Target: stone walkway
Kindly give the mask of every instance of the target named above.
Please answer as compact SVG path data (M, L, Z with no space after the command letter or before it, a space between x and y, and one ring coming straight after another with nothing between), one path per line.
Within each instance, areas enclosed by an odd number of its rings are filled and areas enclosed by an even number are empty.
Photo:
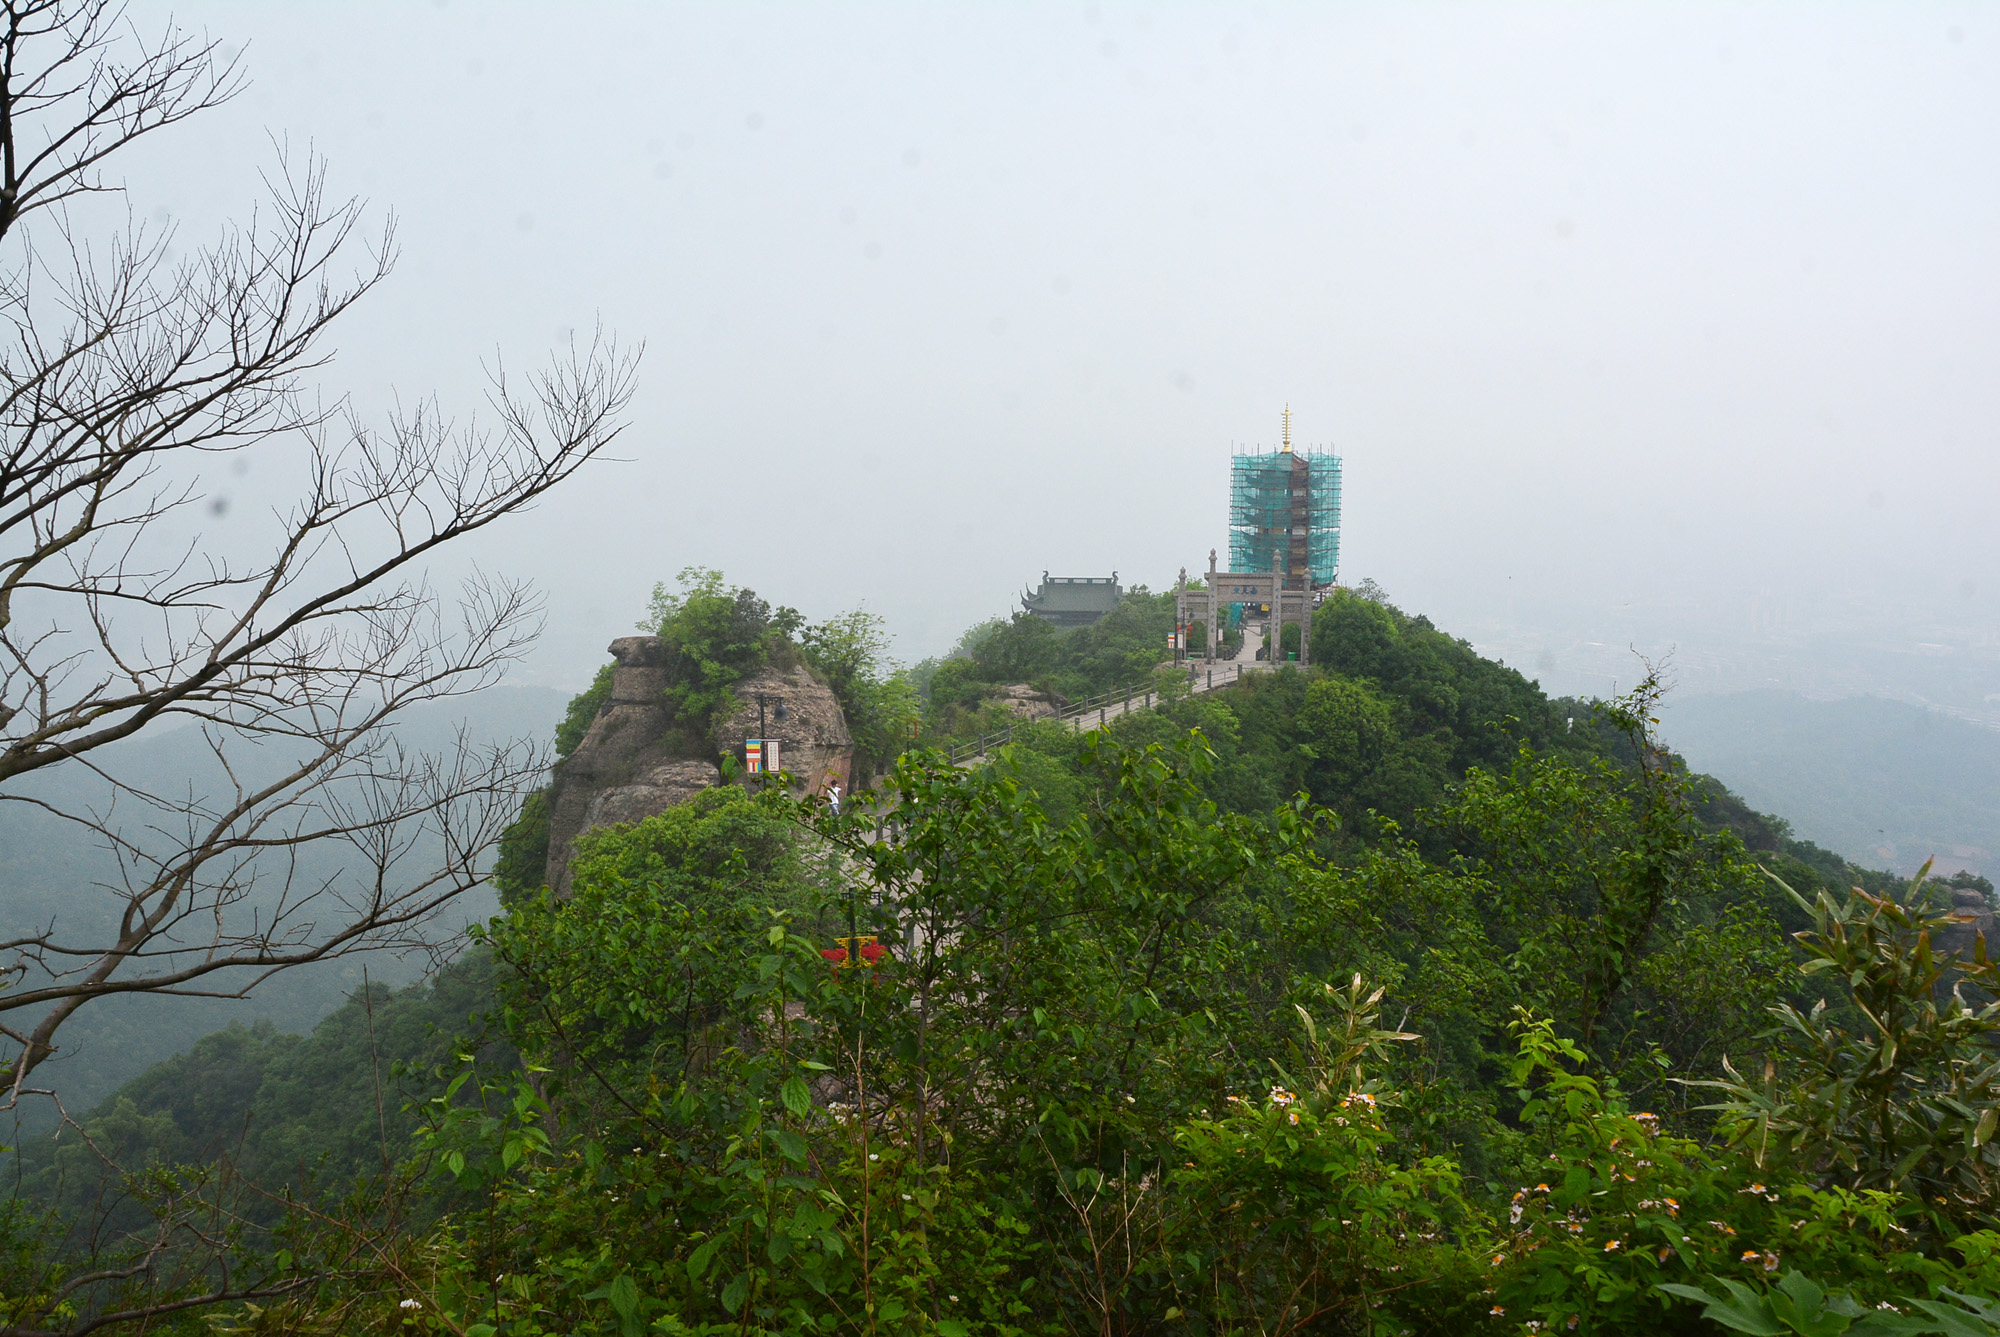
M1162 702L1157 690L1137 688L1109 694L1066 708L1056 721L1078 732L1098 729L1131 712L1152 709ZM1194 661L1194 673L1189 684L1193 695L1233 686L1244 674L1264 671L1271 666L1263 661L1217 660L1211 667ZM975 765L985 760L990 751L1011 741L1012 728L951 749L953 764L962 767Z

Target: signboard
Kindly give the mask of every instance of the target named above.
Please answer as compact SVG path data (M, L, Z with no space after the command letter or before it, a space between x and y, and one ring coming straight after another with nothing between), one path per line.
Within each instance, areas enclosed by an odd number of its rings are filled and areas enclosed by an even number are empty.
M763 749L764 745L762 740L752 739L745 742L745 769L747 774L763 774L765 769Z

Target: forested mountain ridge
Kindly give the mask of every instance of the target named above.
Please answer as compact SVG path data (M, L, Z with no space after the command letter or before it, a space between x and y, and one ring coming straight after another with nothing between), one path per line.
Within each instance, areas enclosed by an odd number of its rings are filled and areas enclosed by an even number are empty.
M1468 766L1503 766L1519 744L1585 757L1616 754L1621 741L1603 731L1594 702L1549 697L1519 671L1481 656L1467 643L1386 602L1343 590L1319 610L1314 624L1314 669L1347 681L1319 689L1307 710L1302 679L1278 677L1222 696L1227 712L1214 714L1209 738L1221 761L1212 794L1239 811L1267 810L1283 797L1303 789L1352 820L1373 809L1407 826ZM1012 720L987 706L997 685L1022 682L1061 694L1083 695L1147 678L1172 621L1172 595L1149 595L1142 586L1112 615L1094 626L1065 633L1026 615L983 623L966 633L953 657L920 665L915 675L925 688L926 727L945 737ZM1801 863L1835 884L1885 885L1884 876L1793 836L1784 819L1755 814L1714 777L1701 778L1712 820L1735 831L1750 849ZM1124 727L1157 737L1158 727L1136 722ZM1188 706L1186 720L1203 719L1200 709Z
M2000 856L2000 734L1977 724L1897 701L1866 697L1819 702L1773 689L1727 695L1670 698L1663 713L1663 735L1702 769L1724 774L1747 799L1768 810L1784 812L1801 832L1863 864L1888 866L1906 874L1934 855L1945 870L1966 867L1991 875Z
M1335 843L1355 849L1377 844L1385 827L1420 844L1449 848L1433 811L1470 767L1506 768L1522 744L1574 759L1612 758L1628 751L1589 701L1548 698L1520 672L1480 656L1465 642L1387 604L1341 593L1323 607L1315 625L1316 671L1251 677L1233 689L1118 721L1111 734L1127 746L1164 742L1199 728L1214 758L1201 787L1223 812L1266 814L1300 792L1342 816ZM205 1159L232 1145L254 1114L254 1162L290 1171L315 1159L290 1135L284 1156L261 1150L276 1128L327 1120L329 1109L357 1110L360 1121L321 1147L351 1172L368 1164L351 1151L356 1136L372 1136L372 1095L356 1107L354 1096L424 1049L426 1028L446 1037L474 1024L490 1001L491 969L477 952L433 980L394 991L376 983L374 998L396 1018L369 1063L355 1059L355 1033L365 1010L359 991L306 1038L260 1025L233 1025L118 1089L93 1116L107 1119L128 1102L138 1118L172 1117L127 1146L170 1158ZM978 718L961 709L998 683L1022 681L1050 689L1097 690L1152 657L1157 622L1172 615L1169 596L1149 596L1142 587L1115 622L1064 633L1026 616L973 628L945 683L927 673L926 734L947 739L933 717L968 725ZM1695 777L1700 815L1801 891L1857 884L1884 891L1897 881L1793 836L1784 821L1755 811L1712 777ZM1083 801L1083 782L1071 767L1084 745L1072 734L1028 727L1003 765L1061 818ZM558 753L574 746L609 681L603 674L591 690L575 698L555 734ZM326 1091L345 1090L326 1103L290 1075L301 1063L322 1073ZM398 1148L413 1124L397 1115Z
M785 1330L821 1295L894 1272L908 1331L1058 1331L1105 1303L1145 1327L1205 1286L1218 1316L1287 1312L1283 1286L1304 1286L1343 1314L1382 1300L1410 1331L1520 1331L1521 1313L1594 1331L1693 1331L1671 1288L1789 1285L1794 1262L1842 1293L1890 1302L1992 1283L1966 1230L1992 1203L1992 1159L1972 1124L1913 1125L1879 1147L1838 1121L1802 1127L1799 1149L1761 1167L1730 1158L1738 1132L1810 1098L1816 1061L1841 1061L1865 1030L1849 996L1797 973L1786 931L1848 945L1843 978L1938 981L1907 968L1943 883L1909 888L1846 863L1685 768L1650 739L1649 695L1611 704L1557 699L1418 617L1343 591L1315 615L1315 663L1124 717L1095 737L1030 723L990 766L964 773L914 751L887 776L903 837L878 844L872 818L725 785L635 826L601 828L579 842L573 899L557 904L517 884L478 949L428 985L355 999L304 1039L240 1028L213 1036L120 1091L83 1124L89 1144L125 1165L227 1159L260 1189L231 1208L259 1231L277 1221L282 1190L327 1201L371 1181L416 1249L482 1222L420 1302L522 1333L544 1320L625 1332L629 1313ZM1019 621L982 627L924 712L928 738L978 722L985 692L1010 680L1056 687L1083 655L1116 673L1151 650L1146 606L1077 649ZM1795 1230L1785 1211L1847 1211L1819 1168L1853 1154L1855 1202L1966 1262L1924 1283L1875 1227L1854 1226L1809 1248L1680 1247L1659 1202L1699 1203L1717 1232ZM24 1147L20 1199L122 1229L147 1217L143 1184L107 1200L92 1152ZM1911 1042L1887 1112L1947 1079L1978 1120L1976 1054L1993 1028L1905 1003L1896 1026L1950 1026L1957 1040ZM1331 1252L1285 1233L1298 1223L1372 1211L1420 1250L1379 1255L1343 1234ZM1150 1260L1083 1289L1090 1250L1143 1223ZM1687 1081L1733 1083L1726 1054L1770 1056L1766 1087L1727 1086L1722 1125ZM1634 1229L1659 1239L1584 1292L1557 1273L1629 1248ZM1550 1157L1563 1162L1565 1215L1511 1190ZM1265 1202L1257 1229L1191 1237L1194 1222L1241 1201ZM1122 1221L1094 1207L1137 1157L1150 1177ZM1658 1153L1600 1181L1603 1148L1656 1137ZM1813 1016L1816 1050L1769 1031L1769 1005ZM1242 1180L1231 1153L1248 1138L1289 1188ZM726 1261L710 1244L748 1229L759 1212L757 1263ZM527 1291L480 1298L465 1285L481 1268L521 1276ZM843 690L896 694L893 665L872 661ZM849 1209L863 1201L904 1224L893 1248ZM746 1199L751 1147L787 1175ZM850 988L856 930L884 945ZM1545 1256L1497 1241L1528 1230ZM1843 900L1857 883L1898 899Z

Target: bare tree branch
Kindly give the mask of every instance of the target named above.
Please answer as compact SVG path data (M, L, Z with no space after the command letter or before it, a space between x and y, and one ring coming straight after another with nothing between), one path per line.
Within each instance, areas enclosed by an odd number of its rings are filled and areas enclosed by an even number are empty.
M104 0L16 0L0 43L0 802L39 815L107 854L117 876L75 892L78 911L0 934L0 1109L17 1102L69 1019L93 1000L136 993L239 998L281 970L362 951L424 946L428 918L483 879L483 857L546 760L528 746L481 746L463 735L441 756L420 755L399 743L394 726L411 707L493 684L540 630L540 601L526 585L479 572L448 593L433 587L425 567L443 547L523 510L606 448L622 428L638 357L601 331L523 383L495 365L483 414L455 422L428 399L371 426L344 401L322 402L307 380L328 363L328 327L391 272L394 226L366 236L362 203L329 195L323 163L279 146L261 207L212 246L176 259L168 240L130 222L95 244L80 220L100 214L106 158L136 139L229 99L244 85L236 59L172 29L149 41ZM204 528L202 468L248 451L297 478L295 499L271 515L267 540L249 550ZM186 724L201 770L170 791L136 777L123 744Z
M457 738L428 754L397 732L412 709L492 685L540 631L541 602L526 584L480 571L441 591L428 569L446 547L522 510L605 450L622 429L638 357L601 331L525 381L494 365L482 413L457 422L426 399L376 425L316 390L331 326L392 271L394 223L369 231L362 202L330 194L323 163L278 143L258 207L209 246L177 251L172 232L139 226L106 165L123 147L230 99L245 85L237 59L208 38L136 32L113 0L0 0L0 596L0 815L31 821L63 846L95 848L105 871L49 908L0 921L0 1111L45 1096L103 1171L96 1199L52 1228L35 1286L0 1299L0 1335L154 1326L181 1311L292 1294L341 1262L284 1263L245 1254L229 1163L183 1181L125 1173L32 1074L59 1051L62 1027L93 1001L137 995L240 998L284 970L371 950L431 948L431 918L483 879L485 855L547 764L537 747ZM204 470L253 460L288 498L249 529L210 524ZM175 779L143 766L144 741L178 727Z
M13 0L5 6L7 29L0 47L0 240L26 213L78 195L110 190L98 170L107 158L140 137L230 100L246 85L238 58L225 56L216 42L194 40L171 27L156 40L119 40L128 30L121 8L105 0Z

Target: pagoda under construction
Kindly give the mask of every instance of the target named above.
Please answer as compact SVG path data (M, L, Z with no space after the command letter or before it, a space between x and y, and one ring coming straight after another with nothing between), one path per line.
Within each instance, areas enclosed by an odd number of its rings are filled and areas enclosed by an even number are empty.
M1338 566L1341 507L1341 459L1329 451L1293 449L1290 406L1284 408L1282 440L1278 452L1233 455L1231 471L1230 558L1227 570L1217 569L1217 551L1210 549L1207 578L1191 583L1183 568L1175 587L1176 627L1170 639L1178 657L1198 651L1203 662L1214 665L1222 628L1258 624L1263 643L1253 651L1247 646L1239 653L1309 665L1312 610L1332 586Z
M1341 509L1341 459L1320 449L1294 450L1291 438L1291 415L1288 405L1283 414L1282 445L1277 452L1234 455L1231 464L1230 525L1230 569L1239 572L1282 572L1286 589L1313 591L1332 585L1338 565Z

